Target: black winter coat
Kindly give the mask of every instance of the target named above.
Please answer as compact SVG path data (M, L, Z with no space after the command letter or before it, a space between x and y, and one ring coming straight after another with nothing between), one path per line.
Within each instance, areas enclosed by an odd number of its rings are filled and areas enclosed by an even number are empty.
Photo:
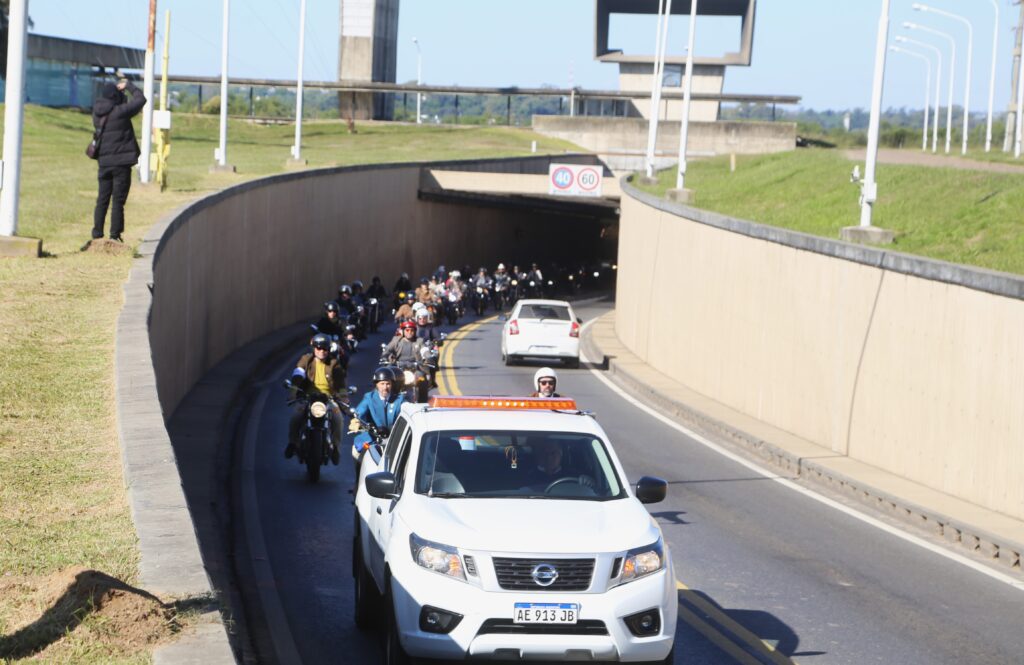
M99 129L102 117L107 116L106 124L103 129L100 142L98 163L100 167L117 166L131 166L137 163L141 152L135 134L131 119L140 112L147 100L140 90L129 81L126 88L132 95L130 100L112 84L105 86L101 95L94 103L92 116L95 129Z

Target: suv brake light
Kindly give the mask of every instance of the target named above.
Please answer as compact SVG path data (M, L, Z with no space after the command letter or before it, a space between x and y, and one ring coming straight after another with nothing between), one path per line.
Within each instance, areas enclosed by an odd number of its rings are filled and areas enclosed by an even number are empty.
M509 335L515 335L519 334L519 328L517 320L511 320L509 323Z

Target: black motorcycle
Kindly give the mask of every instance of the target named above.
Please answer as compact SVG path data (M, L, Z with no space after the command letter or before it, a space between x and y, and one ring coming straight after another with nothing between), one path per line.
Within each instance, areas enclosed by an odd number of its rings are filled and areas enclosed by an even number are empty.
M454 326L459 319L464 315L463 299L456 291L448 291L445 295L442 302L445 317L450 325Z
M485 286L477 286L472 289L471 295L473 306L478 316L483 316L490 298L490 289Z
M297 453L297 457L300 463L306 465L307 477L311 483L319 480L321 467L327 464L331 456L332 444L336 447L340 445L341 432L332 432L330 408L333 403L332 398L316 390L307 379L296 377L284 382L285 387L296 390L296 396L288 401L289 405L301 404L305 412L305 423L301 430Z
M382 308L379 299L372 297L369 298L365 307L366 313L367 324L371 333L376 333L381 323Z

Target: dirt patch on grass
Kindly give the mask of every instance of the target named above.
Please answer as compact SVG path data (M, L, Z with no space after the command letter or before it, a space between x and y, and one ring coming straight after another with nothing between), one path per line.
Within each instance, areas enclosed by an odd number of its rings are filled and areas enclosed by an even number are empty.
M132 247L125 243L103 238L90 240L83 248L84 251L101 254L118 255L131 255L133 251Z
M167 640L180 630L175 604L165 604L156 597L104 573L75 566L46 577L32 578L7 577L0 580L0 597L19 598L18 606L13 609L13 629L0 636L0 659L13 659L41 657L45 660L64 660L74 646L65 643L81 637L76 633L87 632L91 651L101 650L112 654L137 649L142 645L153 645Z

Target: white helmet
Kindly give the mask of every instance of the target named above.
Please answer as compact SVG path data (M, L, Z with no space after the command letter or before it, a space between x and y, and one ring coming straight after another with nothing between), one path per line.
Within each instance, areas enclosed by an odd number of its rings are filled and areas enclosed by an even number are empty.
M542 378L552 378L556 383L557 388L557 374L551 367L544 367L539 369L535 372L533 380L536 392L540 392L540 385L539 383Z
M412 308L414 312L414 313L418 313L421 309L426 309L426 305L421 302L417 302L413 304Z
M461 272L458 270L455 270L451 271L450 276L452 278L457 279L461 276Z
M499 263L497 267L497 270L504 270L506 269L504 264L503 263Z

